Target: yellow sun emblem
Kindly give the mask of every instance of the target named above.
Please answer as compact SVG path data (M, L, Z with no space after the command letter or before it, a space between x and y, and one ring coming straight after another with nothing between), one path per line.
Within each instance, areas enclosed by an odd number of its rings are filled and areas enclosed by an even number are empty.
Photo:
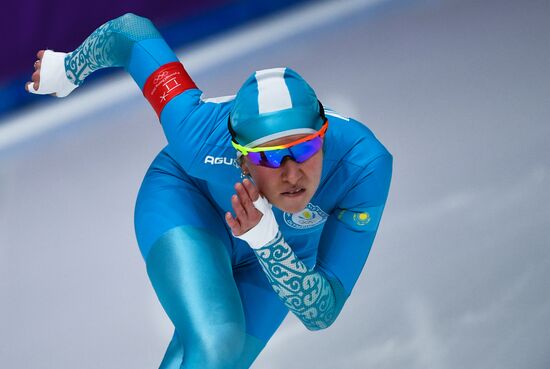
M371 219L370 214L366 212L362 212L364 213L355 213L353 216L353 218L357 225L361 226L365 225L369 223Z

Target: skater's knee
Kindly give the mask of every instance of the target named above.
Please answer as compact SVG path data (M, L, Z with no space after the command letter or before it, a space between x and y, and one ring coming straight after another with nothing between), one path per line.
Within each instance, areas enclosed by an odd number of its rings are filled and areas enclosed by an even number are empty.
M229 324L218 328L215 332L213 332L198 339L196 350L189 350L184 352L194 357L189 357L190 361L196 363L200 363L200 368L209 369L231 369L235 368L243 352L245 340L245 333L243 327L239 325ZM189 368L193 368L196 366L185 366L187 360L184 357L184 364L181 369Z

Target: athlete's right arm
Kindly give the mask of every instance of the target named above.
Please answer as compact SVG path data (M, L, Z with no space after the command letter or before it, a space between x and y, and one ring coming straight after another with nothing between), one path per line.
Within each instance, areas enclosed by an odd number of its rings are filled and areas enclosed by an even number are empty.
M110 67L122 67L126 69L138 85L157 113L161 122L169 144L176 148L177 161L187 169L198 155L207 138L214 136L221 136L227 129L213 123L219 123L223 114L217 105L201 103L200 97L202 93L196 86L154 25L149 19L129 13L109 21L99 27L75 50L64 57L64 62L57 69L62 68L60 76L69 80L63 83L71 83L77 86L82 84L87 76L99 69ZM34 88L38 88L38 83L46 82L46 57L39 53L39 60L34 66L39 69L33 75ZM26 87L33 92L31 83ZM50 55L59 54L50 51Z
M178 61L176 56L164 40L154 25L149 19L129 13L107 22L98 28L76 49L68 54L62 53L57 53L47 50L51 55L58 54L51 58L51 68L56 68L55 75L61 67L64 76L68 82L77 86L81 85L90 74L99 69L111 67L124 67L132 76L140 88L143 88L146 80L156 69L165 64ZM39 88L38 84L47 83L47 78L44 74L51 74L51 70L46 69L47 55L40 51L38 55L39 60L35 64L38 69L33 76L34 88ZM59 60L60 55L64 56ZM34 93L31 88L27 86Z

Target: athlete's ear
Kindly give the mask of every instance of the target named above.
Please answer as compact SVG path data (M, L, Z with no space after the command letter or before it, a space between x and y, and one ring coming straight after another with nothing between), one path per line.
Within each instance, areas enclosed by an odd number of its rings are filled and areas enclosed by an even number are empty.
M240 156L238 159L238 163L240 167L241 171L244 176L246 176L250 174L250 172L246 158L244 156Z

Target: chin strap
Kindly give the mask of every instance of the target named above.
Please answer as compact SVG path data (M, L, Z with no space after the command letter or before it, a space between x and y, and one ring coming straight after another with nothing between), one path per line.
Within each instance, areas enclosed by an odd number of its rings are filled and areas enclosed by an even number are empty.
M258 200L254 201L253 204L263 215L258 224L245 233L239 236L234 236L247 242L251 248L258 249L270 243L277 236L279 229L278 224L275 218L270 204L265 197L259 196Z

